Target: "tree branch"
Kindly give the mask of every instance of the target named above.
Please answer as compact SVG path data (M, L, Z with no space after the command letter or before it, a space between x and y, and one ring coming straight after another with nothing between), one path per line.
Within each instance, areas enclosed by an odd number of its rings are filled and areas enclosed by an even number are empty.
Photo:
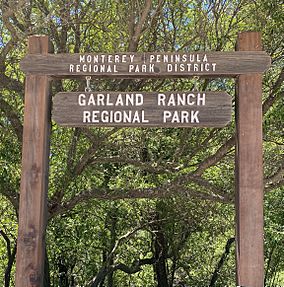
M283 97L284 93L284 92L279 92L279 90L284 80L284 69L283 67L276 81L273 86L269 96L264 102L262 107L263 111L263 115L266 114L266 113L269 109L279 98Z
M4 186L2 190L1 189L0 193L3 195L10 201L15 209L16 213L19 209L19 193L16 192L11 190L11 189L8 188L10 187L6 187L4 183Z
M24 38L24 36L23 34L18 32L17 30L13 25L14 21L9 21L14 18L18 19L15 16L15 12L21 11L26 4L26 0L20 0L16 2L18 3L12 4L15 6L11 7L8 5L7 4L5 8L3 4L3 12L2 14L3 22L8 31L10 32L13 39L13 41L15 41L19 39Z
M104 280L107 275L117 270L119 270L124 271L124 272L129 274L133 274L140 271L141 270L140 266L147 264L152 264L156 261L155 260L154 258L148 258L134 261L134 263L130 266L128 266L122 263L113 264L111 263L115 253L117 249L122 243L126 241L130 238L138 231L142 229L146 226L152 223L153 222L147 222L135 228L119 238L115 243L112 249L105 260L103 265L100 269L96 276L88 283L88 286L92 287L96 287Z
M130 266L128 266L122 263L118 263L110 267L112 272L118 270L120 270L128 274L133 274L138 272L142 270L141 267L141 266L146 265L151 265L155 263L155 258L151 257L153 258L138 259L140 260L134 261L134 263Z
M232 200L229 195L216 194L211 191L207 193L200 191L196 191L185 186L174 184L169 184L159 187L140 189L128 189L124 190L118 189L109 189L97 188L90 190L86 190L75 196L67 202L57 205L55 209L50 210L49 219L59 214L61 214L73 209L77 204L85 202L91 199L112 200L126 199L149 198L147 199L165 198L173 196L184 196L184 197L201 199L224 203L232 203Z
M210 167L214 165L221 160L224 156L235 144L235 141L236 139L234 134L230 139L225 142L216 152L216 153L210 156L203 161L199 164L197 169L192 173L197 176L203 175L202 174L203 172Z
M220 271L224 264L226 259L228 256L230 252L231 247L235 240L235 238L232 238L228 239L226 244L224 252L221 257L212 275L209 287L214 287L216 282L217 282Z
M10 258L9 258L7 266L5 270L5 287L9 287L10 285L10 281L12 268L15 261L16 253L17 249L17 245L16 243L11 254Z
M23 127L21 122L17 114L14 110L11 105L6 102L0 95L0 107L1 109L5 114L12 126L14 130L17 137L18 141L20 144L22 143Z
M135 52L137 49L140 38L142 34L142 30L152 5L152 0L145 0L145 5L143 10L141 13L140 19L139 21L134 28L134 32L130 40L129 46L128 49L131 52Z
M6 247L8 259L9 261L12 255L11 250L11 243L9 238L7 234L1 229L0 230L0 235L2 236L6 243Z
M270 185L277 184L279 181L284 180L284 159L282 163L276 172L268 177L268 178L265 179L264 184L268 186Z
M53 195L50 200L51 206L49 210L50 213L55 213L62 200L65 191L74 178L78 177L91 162L92 158L100 147L105 143L106 139L117 131L119 129L111 129L109 132L105 133L102 137L98 137L94 135L88 130L88 137L93 142L91 146L85 152L82 156L73 167L71 171L68 167L63 175L58 181L59 182L57 191ZM86 133L86 129L81 129L82 133ZM75 151L73 149L73 154Z

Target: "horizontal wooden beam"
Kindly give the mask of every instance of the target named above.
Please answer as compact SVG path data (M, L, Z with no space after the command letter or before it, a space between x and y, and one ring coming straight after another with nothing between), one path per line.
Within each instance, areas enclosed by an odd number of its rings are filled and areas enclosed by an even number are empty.
M53 103L53 119L59 124L65 126L90 126L105 127L109 126L132 127L222 127L229 123L231 119L231 98L226 92L208 92L184 91L182 92L132 92L128 93L124 92L74 92L58 93L55 97Z
M263 73L270 65L270 58L264 51L239 51L237 52L205 52L183 53L138 53L88 54L58 54L42 55L38 54L28 55L21 61L21 68L27 74L46 75L56 77L73 77L92 76L98 78L160 78L183 77L195 76L232 77L242 74L253 73Z

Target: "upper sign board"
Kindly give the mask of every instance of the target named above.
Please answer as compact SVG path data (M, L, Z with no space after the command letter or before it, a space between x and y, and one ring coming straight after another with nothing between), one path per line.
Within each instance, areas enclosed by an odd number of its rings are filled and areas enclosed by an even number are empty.
M262 73L270 66L270 58L265 52L259 51L248 52L246 51L239 51L237 52L205 52L183 53L119 53L107 54L103 53L95 54L49 54L45 55L35 54L28 54L21 62L21 67L24 72L28 74L48 75L58 77L91 76L99 78L165 78L176 77L199 76L211 76L215 77L232 76L251 73Z

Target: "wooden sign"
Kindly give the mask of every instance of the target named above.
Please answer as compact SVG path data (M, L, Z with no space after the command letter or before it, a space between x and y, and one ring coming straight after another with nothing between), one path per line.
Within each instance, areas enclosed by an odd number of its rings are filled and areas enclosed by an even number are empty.
M76 92L70 93L56 93L53 104L53 119L59 124L65 126L96 126L103 127L110 126L133 127L222 127L231 121L231 98L226 92L166 92L162 93L152 92L132 92L128 93L122 92Z
M27 74L49 75L55 77L74 77L91 75L98 78L156 78L198 76L234 76L247 73L262 73L270 66L270 58L265 52L261 51L247 52L249 51L239 51L237 52L204 52L182 53L119 53L107 54L103 53L95 54L50 54L46 55L38 54L29 54L21 62L21 68Z
M44 278L45 238L45 229L47 221L47 205L48 183L51 96L49 89L50 78L62 78L90 76L101 78L172 78L192 76L229 77L237 76L236 105L236 172L235 176L236 188L236 285L258 287L264 285L263 227L262 109L262 73L270 66L270 57L261 50L261 34L256 32L239 32L236 52L155 53L73 54L49 54L49 36L30 36L28 44L29 53L21 63L21 67L26 74L25 89L25 114L23 133L21 191L19 209L19 223L17 245L16 274L15 287L42 287ZM176 92L156 93L134 92L129 93L111 92L98 92L90 93L79 92L75 93L58 93L54 99L53 118L60 124L66 126L114 126L201 127L222 127L231 120L231 99L225 92ZM193 174L200 177L206 169L220 160L218 156L209 156L209 164L200 164ZM235 143L235 138L233 137L219 148L217 154L226 152L228 143Z

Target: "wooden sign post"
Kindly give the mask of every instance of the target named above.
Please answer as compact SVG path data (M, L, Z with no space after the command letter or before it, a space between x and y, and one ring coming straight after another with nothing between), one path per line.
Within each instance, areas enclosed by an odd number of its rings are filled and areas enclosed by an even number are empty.
M264 278L263 223L263 169L262 164L263 160L262 153L262 74L246 74L238 76L236 99L237 106L236 111L237 140L236 145L236 216L237 220L236 231L237 284L241 286L253 286L251 287L263 286ZM252 32L239 34L237 45L238 50L243 51L257 51L261 50L261 40L260 33Z
M262 92L261 75L270 65L270 57L261 50L260 34L253 32L239 33L237 52L152 53L76 54L64 54L54 55L49 53L48 36L30 36L28 47L29 53L20 64L26 74L25 105L22 162L22 169L16 266L16 287L42 287L44 274L45 230L47 218L47 199L49 142L50 132L50 111L49 78L78 78L88 76L99 78L171 78L196 76L217 77L237 77L236 110L237 139L236 146L236 246L236 280L238 285L249 287L263 287L263 219L262 122L261 99ZM94 92L58 93L54 100L53 118L60 124L65 126L187 127L222 127L231 120L231 99L225 92L211 92L181 91L179 92L130 92Z
M22 163L22 171L20 193L19 221L16 262L16 287L28 287L43 286L44 261L45 251L45 231L47 220L47 202L49 154L50 126L50 108L49 81L48 77L43 75L30 75L26 76L25 97L24 127L23 136ZM28 47L29 54L47 54L49 51L49 41L47 36L34 36L29 38Z

